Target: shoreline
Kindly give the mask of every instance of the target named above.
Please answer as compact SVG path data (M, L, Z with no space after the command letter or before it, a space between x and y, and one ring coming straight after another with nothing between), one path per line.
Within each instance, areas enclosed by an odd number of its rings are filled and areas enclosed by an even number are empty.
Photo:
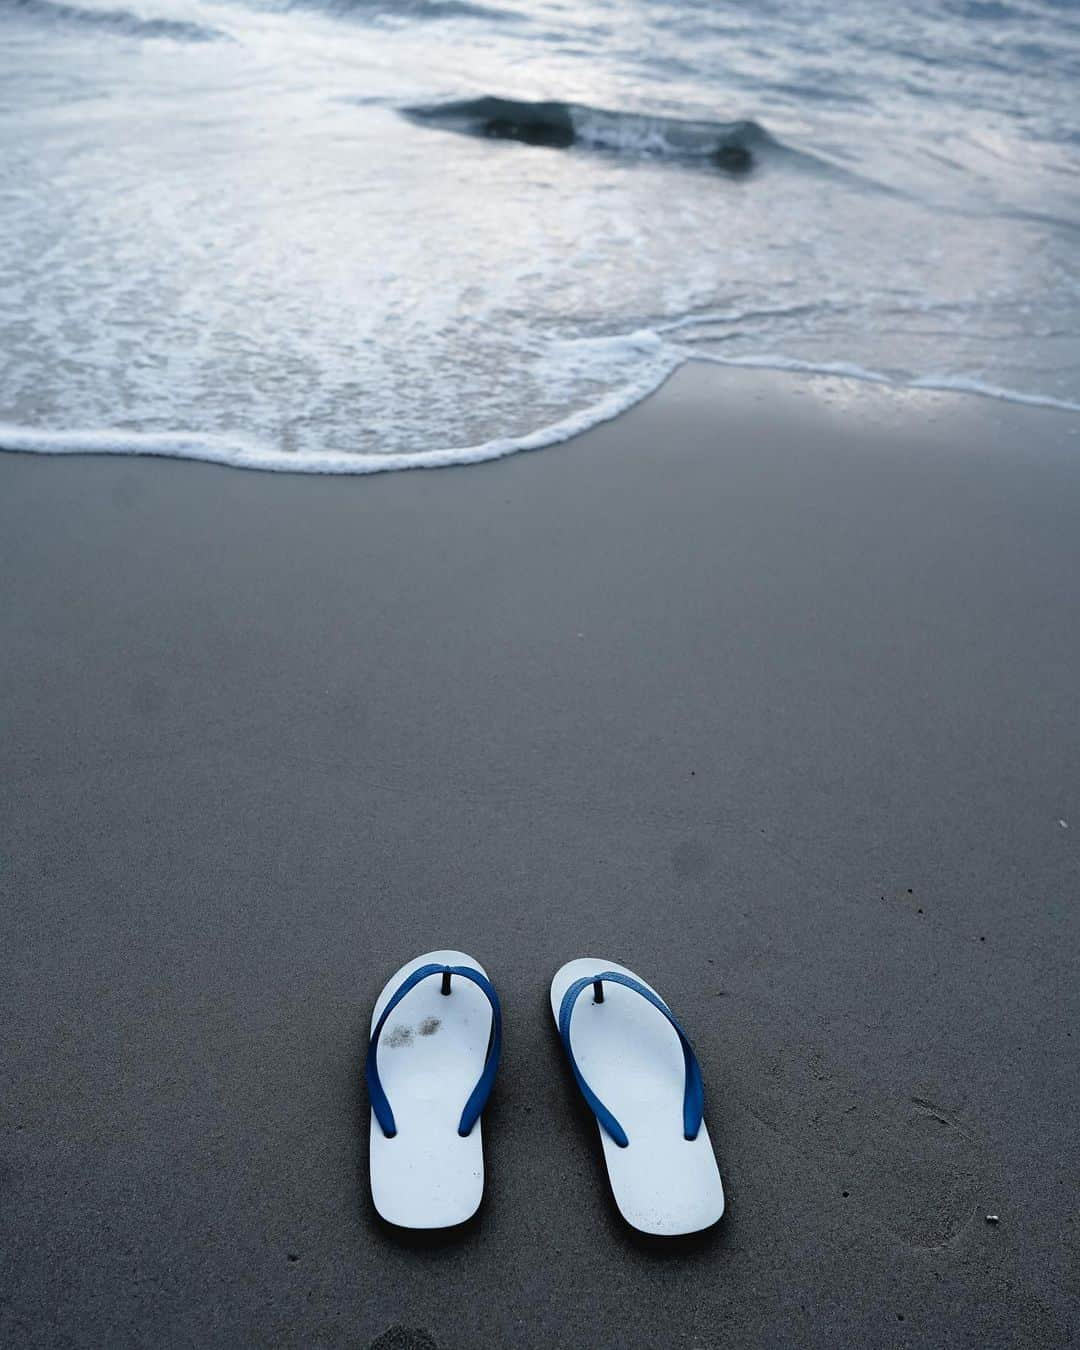
M144 457L0 455L0 558L7 584L0 697L5 710L0 1010L5 1028L3 1338L24 1345L370 1346L393 1327L421 1330L442 1350L592 1344L613 1350L781 1345L1061 1346L1080 1330L1071 1160L1075 1143L1080 755L1075 688L1080 641L1080 416L970 397L716 367L692 367L627 413L565 444L454 474L304 475L212 473L205 464ZM380 1227L369 1200L362 1049L372 1002L389 973L414 954L446 945L473 953L490 971L505 1009L505 1057L484 1122L487 1198L468 1232L427 1241ZM552 971L581 953L625 962L662 991L694 1038L729 1208L716 1231L678 1248L638 1242L612 1212L592 1125L576 1100L545 1002Z
M614 389L596 403L571 413L561 420L517 436L500 437L474 445L438 450L381 454L329 450L299 453L220 435L176 432L148 433L114 429L52 431L0 420L0 452L54 455L103 455L171 458L256 471L304 475L355 476L478 465L558 446L585 436L598 427L621 418L658 393L681 372L713 367L734 372L747 371L807 381L840 380L885 387L897 394L941 393L1072 414L1080 412L1080 403L1047 395L1013 390L971 378L921 376L900 382L883 373L844 362L817 363L779 356L720 357L714 354L688 352L675 346L665 352L661 370L642 375L637 382ZM661 334L679 329L683 320L638 334L621 335L624 342L641 338L665 347Z

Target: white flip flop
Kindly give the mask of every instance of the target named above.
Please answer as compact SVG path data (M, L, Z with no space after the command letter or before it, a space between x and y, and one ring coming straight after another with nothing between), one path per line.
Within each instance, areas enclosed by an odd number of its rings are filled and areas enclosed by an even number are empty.
M611 961L587 958L569 962L556 973L551 986L551 1008L578 1085L597 1120L611 1187L620 1212L629 1224L647 1234L676 1235L698 1232L718 1222L725 1208L722 1183L703 1114L703 1090L700 1069L689 1040L667 1005L653 989L631 971Z
M446 1228L466 1221L478 1210L483 1191L484 1173L480 1117L493 1085L501 1047L501 1014L497 995L481 965L463 952L446 950L427 953L404 965L387 983L375 1004L366 1062L366 1075L370 1104L370 1181L375 1208L384 1219L398 1226L421 1229Z

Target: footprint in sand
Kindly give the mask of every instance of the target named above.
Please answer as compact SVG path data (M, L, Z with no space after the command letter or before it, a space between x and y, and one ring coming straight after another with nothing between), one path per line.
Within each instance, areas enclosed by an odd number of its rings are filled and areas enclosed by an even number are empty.
M952 1242L974 1217L980 1181L982 1149L969 1128L952 1112L938 1105L934 1097L921 1092L913 1094L897 1120L895 1145L889 1169L890 1179L889 1226L907 1244L929 1250Z

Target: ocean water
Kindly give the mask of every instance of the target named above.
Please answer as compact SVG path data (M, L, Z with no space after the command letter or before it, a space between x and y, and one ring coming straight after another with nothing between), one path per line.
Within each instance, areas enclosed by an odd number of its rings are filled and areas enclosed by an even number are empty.
M49 451L104 450L177 454L269 468L346 472L473 461L551 443L633 404L689 359L810 370L1080 408L1080 7L1060 0L620 0L0 0L0 447Z

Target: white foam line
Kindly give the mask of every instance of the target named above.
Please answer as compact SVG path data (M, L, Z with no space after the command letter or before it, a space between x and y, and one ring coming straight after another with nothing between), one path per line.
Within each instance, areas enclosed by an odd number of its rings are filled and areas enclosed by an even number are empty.
M909 387L920 389L968 393L1020 404L1080 412L1080 403L1056 398L1050 395L1030 394L986 383L975 378L962 376L948 377L926 376L910 381Z
M816 362L774 354L723 356L662 343L655 333L645 330L625 337L654 352L654 369L636 381L622 386L594 404L559 421L520 437L497 438L477 445L443 450L379 454L325 451L295 453L277 450L249 440L197 435L99 431L45 431L0 422L0 451L61 455L66 454L146 455L194 460L242 468L294 473L362 475L410 469L441 468L487 462L564 442L618 416L660 388L680 365L692 361L735 367L830 375L896 387L964 393L1022 404L1080 412L1080 403L1007 389L967 377L925 376L901 382L883 373L848 362Z
M815 362L774 354L726 356L682 348L682 353L688 360L705 362L726 366L836 375L868 382L890 384L896 384L888 375L847 362Z
M146 455L195 460L242 468L295 473L360 475L408 469L440 468L486 462L561 443L615 418L659 388L683 361L672 351L663 366L635 382L620 387L596 403L560 421L520 437L499 438L472 446L432 451L378 454L331 451L292 453L269 448L252 441L206 436L100 431L44 431L0 422L0 451L61 455L66 454Z
M1013 403L1076 412L1080 412L1080 403L1035 393L1026 393L986 383L975 378L962 376L926 376L903 380L850 363L840 362L815 362L773 354L726 356L682 348L683 354L689 361L700 361L727 366L833 375L900 388L970 394Z

